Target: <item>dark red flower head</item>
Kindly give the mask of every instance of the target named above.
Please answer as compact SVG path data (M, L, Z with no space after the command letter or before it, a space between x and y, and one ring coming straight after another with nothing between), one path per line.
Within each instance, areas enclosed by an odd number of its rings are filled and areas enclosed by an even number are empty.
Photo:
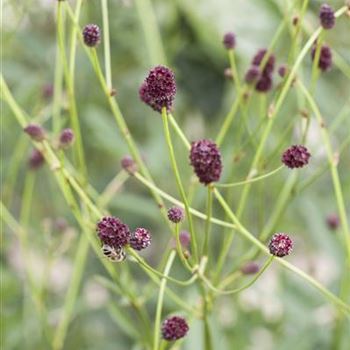
M184 218L184 212L182 208L174 206L175 207L170 208L167 213L168 218L171 222L176 223L177 223L181 222Z
M204 139L192 143L190 153L190 162L198 178L201 183L207 185L211 183L219 180L221 175L222 169L221 155L219 150L217 146L214 142L210 140Z
M70 146L74 141L74 137L75 138L73 130L69 128L67 128L63 130L62 131L59 138L60 146L64 148L66 148Z
M319 59L318 66L320 70L325 71L329 70L332 66L332 52L329 46L325 45L322 45ZM311 51L311 55L312 61L314 61L316 53L316 46L313 46Z
M151 69L148 75L139 90L139 95L142 101L148 105L153 109L160 112L164 106L169 111L172 107L176 92L176 87L175 76L173 72L168 68L164 66L156 66L155 68Z
M177 316L173 316L164 320L162 324L161 330L163 339L164 339L168 341L174 341L179 339L185 337L188 331L189 331L189 327L185 319L181 317Z
M120 164L121 162L121 167L131 175L132 175L138 170L137 165L131 156L127 155L122 158Z
M262 69L262 74L265 75L270 75L273 73L275 65L275 56L272 54L270 54L265 65ZM252 63L252 65L258 66L259 67L268 51L267 49L260 49L253 58Z
M340 220L338 215L336 214L331 214L329 215L328 215L326 220L328 228L332 230L336 230L339 226L340 224Z
M233 32L229 32L225 34L223 38L223 43L226 49L234 49L236 44L236 40L235 35Z
M43 141L46 137L46 134L44 130L41 126L37 124L32 123L30 124L29 124L23 129L25 133L26 133L30 136L32 140L39 142Z
M34 149L31 154L28 161L28 165L30 169L35 170L39 168L43 165L45 160L43 155L39 150L35 149Z
M147 229L143 228L137 228L133 234L131 236L130 241L130 245L133 249L138 250L142 250L148 247L151 243L151 235L149 231Z
M260 74L260 70L258 66L252 65L247 71L245 75L245 81L247 84L251 84L256 82L259 78L261 73Z
M330 29L334 27L335 23L335 16L334 11L331 6L330 6L327 4L322 4L320 10L319 15L321 26L325 29Z
M288 68L286 64L283 64L279 66L278 71L279 76L283 78L285 77L288 71Z
M87 46L91 47L95 47L100 43L101 35L100 29L98 25L94 24L88 24L84 27L83 32L83 36L84 42Z
M272 87L272 77L269 75L267 75L263 74L257 82L255 86L256 91L264 93L269 91Z
M283 153L282 158L282 162L288 167L292 169L295 168L299 168L303 167L308 164L309 159L311 155L306 147L301 145L294 145L290 147Z
M97 224L97 233L102 243L110 246L114 248L122 247L128 244L130 239L131 234L128 226L125 224L118 218L112 216L108 216L102 218Z
M293 243L289 236L287 234L283 233L277 233L272 236L272 237L269 243L269 249L271 254L278 257L283 257L289 255L291 252L293 247Z

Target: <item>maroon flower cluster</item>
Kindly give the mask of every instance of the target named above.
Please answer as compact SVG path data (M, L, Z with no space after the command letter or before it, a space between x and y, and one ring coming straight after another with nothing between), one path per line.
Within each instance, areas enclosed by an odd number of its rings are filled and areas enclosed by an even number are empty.
M332 66L332 52L329 46L325 45L322 45L320 52L319 63L318 61L318 66L320 70L325 71L329 70ZM316 45L315 45L312 47L311 54L312 61L314 61L316 54Z
M139 90L139 95L142 101L148 105L156 111L160 112L164 106L169 112L172 108L172 107L176 92L176 87L175 76L173 72L168 68L160 65L152 69L145 80L142 84Z
M97 224L97 233L102 243L114 248L118 248L126 246L129 242L131 234L129 227L125 224L118 218L112 216L108 216L102 218Z
M251 84L256 83L260 76L260 70L258 66L252 65L248 70L245 75L245 81L247 84Z
M240 269L241 272L246 275L255 274L259 271L260 267L259 266L256 262L250 261L243 265Z
M84 42L87 46L92 47L96 47L100 42L101 38L101 34L99 26L95 24L88 24L84 27L83 32L83 36Z
M170 208L167 213L168 218L171 222L176 223L177 223L181 222L184 218L184 212L182 208L174 206L175 207Z
M189 327L185 319L181 317L177 316L173 316L164 320L162 324L161 330L163 339L167 340L168 341L174 341L179 339L185 337L189 330Z
M41 126L37 124L32 123L30 124L29 124L23 129L25 133L26 133L30 136L32 140L39 142L43 141L45 139L46 135L44 130Z
M288 167L292 169L295 168L299 168L303 167L308 164L309 159L311 155L306 147L301 145L293 145L284 152L281 159L284 164Z
M126 171L131 175L132 175L138 170L137 165L131 156L127 155L123 157L120 162L122 168Z
M319 15L321 26L325 29L330 29L334 27L335 23L335 16L334 11L331 6L330 6L327 4L322 4L320 10Z
M275 56L272 54L270 54L264 66L260 70L260 66L264 58L267 53L267 49L260 49L253 58L251 66L248 70L245 76L245 81L250 84L256 82L255 89L260 92L265 92L269 91L272 87L272 76L275 66Z
M45 160L43 155L39 150L35 149L34 149L31 154L28 161L28 165L31 170L35 170L39 168L43 165Z
M330 214L329 216L328 214L326 221L327 225L330 230L335 230L339 227L340 223L340 220L338 215L336 214Z
M213 141L204 139L192 143L190 153L190 163L194 169L194 171L199 179L200 182L206 185L219 180L221 175L222 169L221 155L219 150L217 146Z
M288 71L288 68L286 64L281 64L283 65L280 65L278 69L278 73L281 78L284 78L286 75Z
M144 249L148 247L151 243L151 235L149 231L147 229L143 228L137 228L130 238L130 246L134 249L139 251Z
M236 44L236 41L235 34L231 32L229 32L225 34L223 38L223 43L226 49L234 49Z
M62 131L59 138L60 147L65 148L69 147L74 141L74 137L75 138L73 130L69 128L67 128L63 130Z
M269 243L269 249L271 254L278 257L283 257L289 255L291 252L293 247L293 243L289 236L287 234L283 233L277 233L272 236L272 237Z

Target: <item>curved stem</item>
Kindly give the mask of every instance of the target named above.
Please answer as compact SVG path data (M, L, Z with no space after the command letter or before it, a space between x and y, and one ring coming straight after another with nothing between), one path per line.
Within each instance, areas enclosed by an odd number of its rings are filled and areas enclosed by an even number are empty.
M172 143L169 129L167 112L165 106L162 109L162 117L164 129L165 136L169 152L170 159L172 167L175 177L178 189L185 207L186 214L188 219L191 237L191 242L192 252L194 256L195 261L198 261L198 251L196 239L192 217L189 207L187 197L184 190L178 168Z
M204 276L200 276L211 290L217 294L225 295L229 295L236 294L248 288L256 282L257 280L271 264L274 258L274 256L270 256L263 266L255 276L246 284L238 288L230 290L222 290L217 288L213 286L209 280Z
M165 277L169 274L171 267L176 255L176 253L173 249L170 253L169 257L164 270L164 277L162 278L158 296L155 321L154 329L154 333L153 350L159 350L160 330L161 317L164 295L167 280Z
M270 172L260 176L251 178L252 179L246 179L248 180L233 183L221 184L220 183L216 184L215 183L215 187L234 187L244 185L248 183L251 183L264 179L273 175L280 171L280 170L284 168L284 166L283 165Z
M210 183L207 187L207 209L206 213L207 217L205 224L204 244L203 245L203 255L209 257L209 241L210 225L211 221L210 221L212 214L212 191L213 187Z
M101 0L102 11L103 25L103 38L104 48L105 70L105 74L106 84L110 91L111 91L112 87L111 68L111 63L110 42L109 29L108 8L108 0Z

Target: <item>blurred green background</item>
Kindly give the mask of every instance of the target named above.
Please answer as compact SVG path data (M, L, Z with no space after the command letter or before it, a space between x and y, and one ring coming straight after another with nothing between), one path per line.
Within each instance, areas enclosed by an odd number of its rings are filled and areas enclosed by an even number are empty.
M225 78L223 72L230 64L221 42L223 33L233 30L237 37L236 57L241 80L254 54L260 48L267 47L281 21L286 17L291 21L297 10L286 12L293 1L253 0L194 0L152 1L164 48L166 62L156 62L157 54L148 50L141 19L147 22L132 0L109 0L113 85L117 91L117 99L131 131L158 186L178 198L164 141L161 117L139 101L138 89L150 68L159 63L166 63L175 71L178 87L174 115L190 140L206 137L214 139L235 96L232 81ZM220 297L215 304L211 321L216 349L302 350L331 349L334 309L318 292L278 266L274 266L252 287L237 297ZM47 129L51 130L52 98L43 96L43 88L53 83L56 49L55 18L56 0L8 1L2 3L2 71L11 91L20 105L31 117L40 118ZM47 310L47 322L54 327L59 319L72 268L79 228L64 201L48 166L44 167L35 173L35 188L26 230L29 237L28 253L37 283L42 286ZM344 256L340 232L331 232L325 224L326 215L337 211L330 175L328 171L305 190L293 197L276 226L276 231L291 232L295 240L295 250L289 260L314 276L334 292L338 292ZM120 158L128 152L89 62L79 43L75 79L76 95L90 182L100 193L120 169ZM96 274L106 274L91 251L84 273L83 281L64 349L137 349L132 338L120 326L113 303L123 305L123 300L98 284L94 278ZM2 270L2 349L47 349L39 330L40 324L23 275L24 261L19 251L16 235L4 224L1 250ZM324 38L345 64L345 72L335 66L329 73L321 74L315 96L328 126L342 113L343 117L331 137L335 150L347 138L350 128L350 76L346 76L350 66L350 20L344 15ZM2 199L14 217L20 218L25 178L28 171L27 160L32 147L5 103L2 105ZM153 235L153 245L144 255L152 265L157 263L170 235L148 190L131 178L109 204L110 212L126 221L132 230L139 226L150 227ZM301 117L293 91L279 115L267 144L264 157L267 169L274 169L280 165L280 154L289 144L297 143ZM253 186L243 221L250 230L257 234L273 209L275 200L289 175L287 169L260 185ZM256 148L244 142L247 136L239 137L241 121L239 114L222 148L224 163L223 182L243 180L247 173ZM316 123L312 123L307 144L313 156L309 167L300 171L299 184L307 180L327 161ZM83 1L80 25L94 23L103 26L99 0ZM350 153L348 145L342 153L339 168L345 199L349 207L350 189ZM188 164L188 154L179 139L173 137L184 183L190 185L191 170ZM183 345L183 349L201 349L201 325L195 320ZM291 36L285 30L274 51L278 64L287 62ZM319 25L317 15L321 1L310 1L305 20L305 28L312 31ZM249 128L254 131L259 121L259 96L254 95L249 111ZM196 288L173 288L191 305L197 298ZM213 225L214 260L223 238L223 229ZM199 188L192 205L204 212L205 188ZM310 78L311 61L308 53L300 71L307 86ZM133 267L137 289L141 291L146 279L143 273ZM63 99L62 127L70 125L65 95ZM247 246L239 240L232 256L232 264ZM57 228L57 218L64 218L69 225L61 233ZM348 327L341 349L349 349L350 331ZM148 310L153 315L157 293L155 288ZM176 306L167 300L164 314L176 311ZM53 258L52 254L64 242L67 246L63 253ZM281 135L294 118L294 126L281 141ZM240 188L234 191L234 207L238 203ZM331 1L332 6L339 9L343 1ZM243 150L243 157L237 164L233 159ZM282 81L275 72L274 87ZM203 222L195 221L199 232L204 227ZM103 63L103 48L101 44L98 53ZM223 218L223 212L215 208L215 215ZM177 265L175 275L181 276L182 269ZM267 96L269 101L273 100L274 91ZM260 136L257 131L254 135L257 142Z

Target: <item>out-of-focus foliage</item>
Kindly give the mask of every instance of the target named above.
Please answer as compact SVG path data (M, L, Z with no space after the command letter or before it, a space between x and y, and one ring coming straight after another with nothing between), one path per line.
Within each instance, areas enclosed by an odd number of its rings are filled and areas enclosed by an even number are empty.
M226 0L158 0L153 3L168 63L175 71L178 84L174 115L191 141L205 136L214 139L234 98L232 82L225 79L223 73L229 62L221 42L223 33L229 30L236 32L238 68L241 80L256 50L267 46L285 15L292 21L293 12L286 12L292 1ZM289 273L274 265L253 287L236 297L221 297L213 306L214 312L210 322L213 329L215 349L271 349L290 350L330 349L334 314L334 309L314 290ZM113 84L117 91L117 98L126 120L159 187L178 198L170 166L159 115L139 101L138 89L148 70L158 62L151 62L139 16L132 0L109 1ZM43 121L46 128L51 129L52 99L43 97L43 86L53 83L56 50L55 17L56 2L44 0L17 1L7 0L3 3L2 69L13 95L28 115ZM35 189L27 224L28 248L35 280L43 280L42 298L50 326L57 323L67 288L78 241L79 227L61 195L49 168L45 166L35 174ZM295 239L295 249L290 261L313 275L337 294L344 257L338 233L330 232L325 224L325 216L337 210L330 176L328 172L292 199L275 227L276 231L292 232ZM98 191L102 191L120 169L120 158L128 152L92 69L80 45L78 45L75 82L78 111L87 161L89 180ZM82 285L67 336L65 349L132 349L134 329L125 329L114 303L123 306L124 301L99 285L93 276L106 274L91 251L84 273ZM30 297L28 285L23 281L23 267L27 262L22 259L15 234L3 224L2 265L2 340L4 349L49 349L48 334L39 333L40 320ZM32 147L13 117L7 105L2 106L2 193L4 202L15 217L19 217L27 171L27 159ZM153 245L145 255L151 264L155 264L170 235L148 190L131 178L113 199L109 208L112 213L122 218L133 229L140 226L149 227L153 234ZM350 129L350 79L336 67L320 76L315 96L328 126L343 108L347 113L331 138L336 149L347 136ZM243 221L256 235L268 218L279 192L289 175L286 169L279 175L253 187ZM279 167L281 150L297 141L298 129L291 130L280 144L280 136L293 119L301 118L296 102L296 94L292 91L279 116L265 150L266 169ZM244 147L244 156L238 164L233 161L247 136L238 139L240 117L231 130L222 149L224 161L224 181L239 181L246 177L255 149L249 144ZM338 21L334 30L327 32L325 40L350 68L350 20L345 16ZM300 184L309 177L326 161L317 123L311 123L308 145L313 155L311 165L300 173ZM93 23L102 24L100 1L83 1L80 24ZM345 199L349 205L350 191L349 164L349 145L342 154L339 168ZM177 157L186 186L190 184L191 170L188 164L188 154L178 138L174 137ZM201 324L195 320L183 349L201 349ZM317 26L320 1L310 1L305 20L306 30L312 32ZM279 64L286 62L291 38L286 30L274 51ZM249 126L253 131L259 122L259 99L256 95L249 111ZM196 300L196 288L183 290L175 286L173 290L190 303ZM223 238L223 229L213 225L212 246L218 249ZM132 266L136 290L141 289L147 278L138 269ZM311 61L309 53L300 72L307 86L310 77ZM201 187L196 194L192 206L204 210L205 192ZM63 234L53 227L55 220L62 217L70 224ZM67 250L57 258L52 253L63 241L67 239ZM174 312L177 306L167 300L164 313ZM69 125L69 116L66 108L62 114L62 127ZM150 311L153 316L157 294L155 289L150 304ZM263 202L254 200L261 192L266 196ZM337 8L343 5L342 1L332 1L332 7ZM247 243L237 239L237 247L248 247ZM348 330L342 350L350 343ZM204 227L203 222L196 222L198 232ZM102 44L97 53L103 63ZM240 188L234 190L234 198L239 198ZM275 87L281 79L274 74ZM222 211L216 210L215 215L223 217ZM232 260L234 264L236 254L234 249Z

